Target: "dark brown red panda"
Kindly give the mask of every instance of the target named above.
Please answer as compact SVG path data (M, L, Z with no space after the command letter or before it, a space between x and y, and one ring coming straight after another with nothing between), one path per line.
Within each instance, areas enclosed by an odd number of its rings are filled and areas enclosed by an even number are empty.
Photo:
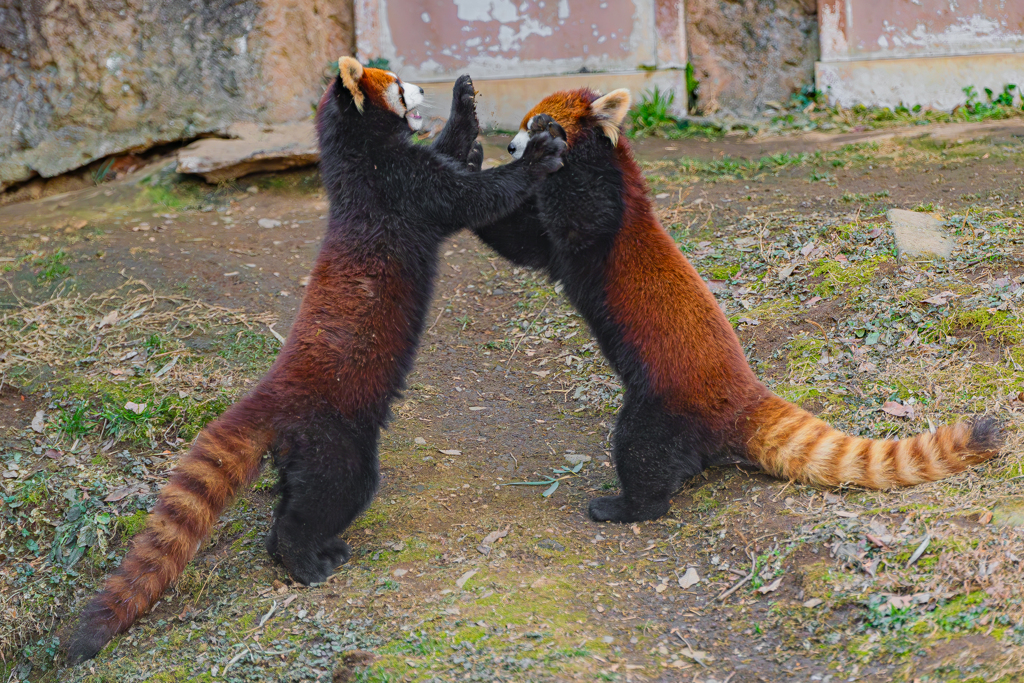
M270 451L280 475L280 498L265 546L304 585L325 580L351 553L339 535L370 502L378 486L378 438L413 360L431 295L441 241L457 230L490 222L516 209L543 177L559 168L563 142L546 135L533 139L521 162L481 173L466 166L477 132L472 82L465 76L455 86L450 126L430 148L410 142L410 128L418 128L422 89L400 81L394 74L341 58L340 74L321 99L317 116L321 175L330 199L329 225L299 312L276 361L255 389L203 430L159 494L158 503L124 561L85 609L67 652L72 664L95 656L109 640L147 612L188 563L229 501L257 475L263 454Z
M831 486L847 483L878 489L940 479L994 456L1000 440L995 423L987 419L948 426L904 440L871 440L849 436L771 393L750 370L738 338L704 282L654 216L644 179L619 128L629 106L629 92L621 89L602 96L587 89L551 94L527 114L508 150L517 157L540 130L568 137L563 169L545 180L535 198L523 209L498 222L475 230L479 237L513 262L546 270L588 322L603 351L625 385L624 401L614 433L614 458L622 489L621 495L591 500L588 511L594 520L628 522L663 516L681 482L713 464L743 458L777 477Z

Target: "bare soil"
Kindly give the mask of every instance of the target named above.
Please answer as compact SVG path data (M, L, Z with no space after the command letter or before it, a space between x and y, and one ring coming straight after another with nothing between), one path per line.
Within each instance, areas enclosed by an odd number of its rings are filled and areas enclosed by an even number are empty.
M1021 492L1005 474L1022 453L944 485L888 494L797 487L739 467L714 469L684 486L664 520L631 526L594 524L584 515L587 499L617 487L608 444L617 400L577 401L574 380L548 371L595 358L584 327L548 283L499 259L467 233L447 243L427 331L408 389L382 442L383 487L368 514L346 534L356 554L325 586L296 587L261 549L273 501L270 483L248 494L229 513L194 564L194 574L93 662L68 671L36 644L64 633L84 599L112 564L81 562L77 586L48 622L27 630L3 654L4 681L580 680L746 682L765 681L1017 680L1021 653L1019 590L986 582L968 540L1024 557L1017 530L1001 531L976 521L1003 496ZM244 179L234 186L156 192L159 162L116 183L0 209L0 254L9 260L0 301L9 313L53 297L89 297L140 279L146 288L273 320L273 331L286 336L322 233L327 204L309 171ZM808 230L807 221L885 227L882 210L931 203L946 216L983 207L1020 217L1024 127L1011 124L962 126L950 135L905 141L849 136L792 137L750 142L646 139L638 143L663 220L684 243L727 244L760 220L782 232ZM61 373L38 370L9 378L0 398L3 448L24 453L33 467L13 478L4 495L17 496L16 483L37 476L67 477L59 462L77 449L57 431L30 432L31 416L61 396ZM772 386L790 381L792 341L837 328L860 309L851 290L738 330L756 368ZM998 257L968 266L971 277L985 281L1022 272L1020 242ZM752 160L779 154L808 156L784 166L680 169L676 160ZM845 413L845 425L873 426L879 412L825 395L804 405ZM936 539L926 573L905 572L907 558L927 531ZM18 563L45 564L0 551L8 600L25 592L15 580ZM1001 364L1009 346L981 339L966 357ZM142 459L167 449L124 442L108 451ZM258 376L270 358L255 368L235 367L234 396ZM45 278L46 257L61 249L69 273ZM938 568L973 566L956 593ZM872 546L868 520L902 537ZM507 484L561 477L557 490L545 497L547 486ZM1000 403L999 417L1014 424L1021 408ZM912 277L890 265L873 282ZM578 473L565 472L575 453L590 457ZM926 595L909 607L884 602L904 595ZM123 555L127 533L112 536L111 553ZM683 588L679 579L694 568L701 582ZM870 553L843 555L856 537ZM1002 570L1020 575L1020 567L999 554ZM957 392L952 379L935 376L948 395ZM489 157L498 158L502 141L488 140ZM484 538L495 531L508 533L484 546ZM34 448L58 453L48 463ZM151 465L157 484L167 470ZM252 329L271 339L266 324ZM928 424L901 426L908 434ZM281 223L259 228L259 218Z

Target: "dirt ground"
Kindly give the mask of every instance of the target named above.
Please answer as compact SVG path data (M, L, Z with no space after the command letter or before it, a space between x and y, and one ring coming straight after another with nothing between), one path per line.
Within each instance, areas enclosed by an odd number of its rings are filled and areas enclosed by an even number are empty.
M273 501L272 471L230 509L173 592L95 660L73 670L59 668L58 644L84 600L119 559L168 470L199 428L261 376L290 325L322 233L327 204L311 171L253 177L214 188L175 175L161 162L116 183L0 209L0 264L5 265L0 332L0 483L0 670L3 681L683 681L725 683L792 681L1017 681L1024 662L1021 411L1024 406L1024 322L1017 313L1024 290L1024 126L1013 122L921 131L916 139L797 137L750 142L642 139L637 145L663 222L710 283L741 336L756 371L775 391L855 434L902 437L965 416L990 412L1007 427L1007 446L999 459L945 482L886 493L795 486L740 467L713 469L682 487L665 519L629 526L594 524L584 514L587 499L617 487L608 441L621 391L582 322L550 282L511 266L465 233L449 242L417 363L382 444L383 485L370 510L346 534L355 554L324 586L295 586L262 550ZM884 212L893 206L939 214L958 243L948 264L897 261ZM497 160L506 141L492 139L487 154Z

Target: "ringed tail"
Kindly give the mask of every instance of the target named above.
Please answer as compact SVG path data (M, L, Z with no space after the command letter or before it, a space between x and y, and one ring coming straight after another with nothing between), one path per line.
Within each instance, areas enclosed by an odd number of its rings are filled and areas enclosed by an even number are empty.
M1002 442L1000 430L995 420L985 417L969 423L956 423L900 440L874 440L847 435L802 409L774 395L770 395L740 419L738 427L745 443L748 458L776 477L806 483L836 487L847 483L873 489L887 489L943 479L996 455Z
M93 657L116 635L128 629L137 618L148 612L169 585L176 581L226 506L238 491L252 482L258 474L262 457L274 438L271 429L255 416L260 412L251 399L246 397L204 428L189 451L176 466L168 482L159 493L158 502L148 518L146 528L134 540L130 550L118 569L108 577L103 588L86 607L68 647L68 662L72 665Z

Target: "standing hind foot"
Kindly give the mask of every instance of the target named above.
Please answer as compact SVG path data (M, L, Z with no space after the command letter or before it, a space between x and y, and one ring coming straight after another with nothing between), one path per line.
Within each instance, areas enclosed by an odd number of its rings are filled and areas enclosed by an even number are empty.
M307 585L324 582L328 577L335 573L337 568L348 561L352 554L349 545L339 537L332 537L321 543L316 547L292 550L292 552L281 552L275 557L288 571L292 578L302 584Z
M671 499L667 498L660 500L641 502L628 500L624 495L592 498L588 507L589 515L593 521L625 523L651 520L656 519L664 515L670 507Z

